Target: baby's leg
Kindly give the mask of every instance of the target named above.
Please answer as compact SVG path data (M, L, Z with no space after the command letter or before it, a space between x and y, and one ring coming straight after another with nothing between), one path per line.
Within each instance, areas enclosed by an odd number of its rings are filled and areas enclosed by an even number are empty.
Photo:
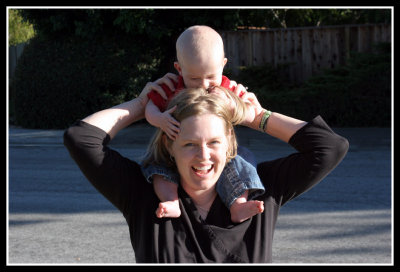
M177 189L178 189L178 185L174 183L164 179L161 175L153 175L153 186L156 194L161 201L156 211L156 216L159 218L165 217L176 218L180 216L181 212L179 206L178 194Z
M246 192L241 196L234 201L230 208L231 218L232 222L239 223L240 223L255 215L264 211L264 203L263 201L253 200L247 201L248 193L247 189Z

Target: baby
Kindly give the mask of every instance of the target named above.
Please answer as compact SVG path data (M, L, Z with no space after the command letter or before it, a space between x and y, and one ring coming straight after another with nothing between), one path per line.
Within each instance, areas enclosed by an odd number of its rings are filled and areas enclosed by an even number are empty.
M202 87L206 89L216 86L222 86L234 92L240 96L245 92L244 87L233 82L223 75L223 69L228 60L224 55L224 50L222 38L215 30L207 26L192 26L184 31L176 41L177 61L173 64L180 76L169 73L164 78L165 84L154 86L154 88L161 88L167 97L165 100L155 89L149 93L149 101L146 107L145 114L147 121L154 126L161 128L173 141L179 133L179 123L171 115L176 108L165 110L170 98L178 92L188 88ZM265 189L258 176L255 166L246 161L240 156L243 149L238 148L238 154L232 161L227 164L218 181L216 189L221 199L230 210L232 222L240 223L257 214L263 212L264 206L262 201L250 200L264 193ZM179 178L173 170L159 165L142 166L142 170L149 182L153 183L155 192L161 201L155 215L160 218L165 217L175 218L180 216L180 211L178 197L178 190ZM228 187L223 183L231 183Z

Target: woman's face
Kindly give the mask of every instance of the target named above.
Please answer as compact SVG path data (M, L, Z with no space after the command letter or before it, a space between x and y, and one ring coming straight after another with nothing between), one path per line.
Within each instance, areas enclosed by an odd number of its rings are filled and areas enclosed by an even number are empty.
M174 158L181 177L181 184L187 192L202 190L206 190L214 187L226 163L229 137L226 134L225 123L221 118L213 114L205 114L203 115L189 117L183 120L180 125L180 132L178 136L171 146L170 153Z

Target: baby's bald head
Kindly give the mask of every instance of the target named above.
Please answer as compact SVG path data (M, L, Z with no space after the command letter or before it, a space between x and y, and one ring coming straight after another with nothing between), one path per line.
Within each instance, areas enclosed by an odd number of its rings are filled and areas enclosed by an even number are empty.
M188 62L196 61L196 63L202 63L211 59L219 60L224 60L224 48L223 41L220 35L213 29L207 26L198 25L190 27L183 32L178 38L176 43L177 59L181 66Z
M179 37L176 42L177 60L174 65L179 74L183 77L184 83L186 87L201 87L206 89L212 86L221 86L223 69L227 61L224 55L224 47L222 37L213 29L207 26L192 26L185 30Z

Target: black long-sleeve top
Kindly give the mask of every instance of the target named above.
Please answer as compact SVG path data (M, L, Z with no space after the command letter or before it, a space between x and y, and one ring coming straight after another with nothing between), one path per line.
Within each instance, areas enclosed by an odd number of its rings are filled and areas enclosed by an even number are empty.
M266 189L266 193L256 199L264 201L265 211L239 224L230 222L230 212L217 195L205 220L201 218L192 200L180 186L178 191L181 214L180 218L156 218L155 212L159 202L151 184L146 181L137 162L124 157L109 147L110 137L106 132L80 120L65 131L64 143L73 158L92 185L123 213L129 228L130 237L137 263L207 263L211 262L226 263L267 263L272 261L272 243L275 226L280 207L290 200L308 190L320 181L334 169L347 153L349 144L346 139L334 133L319 115L293 134L289 142L298 152L276 160L259 163L256 169Z

